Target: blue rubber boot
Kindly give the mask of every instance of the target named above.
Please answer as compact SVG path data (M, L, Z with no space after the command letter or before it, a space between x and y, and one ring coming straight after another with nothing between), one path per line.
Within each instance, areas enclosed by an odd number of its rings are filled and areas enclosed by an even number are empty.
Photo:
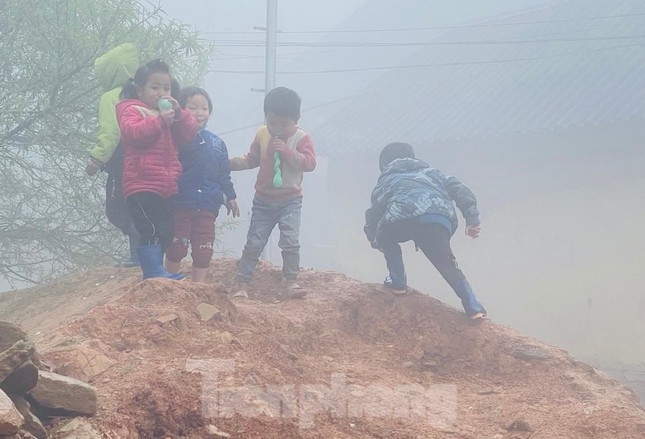
M407 277L405 273L402 254L385 254L386 262L389 274L384 281L384 286L391 289L398 290L405 290L407 287Z
M487 312L477 299L468 281L464 279L464 280L460 282L454 290L457 295L461 300L464 309L466 314L469 318L481 318L486 317Z
M185 278L185 275L181 273L169 273L162 266L163 256L161 249L161 245L157 244L138 247L138 254L143 275L143 279L163 277L177 280L181 280Z

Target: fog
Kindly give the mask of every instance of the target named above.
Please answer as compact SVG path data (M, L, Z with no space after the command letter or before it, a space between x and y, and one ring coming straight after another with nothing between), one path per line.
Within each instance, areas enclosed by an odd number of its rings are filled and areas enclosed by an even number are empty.
M560 347L631 382L645 382L645 272L642 268L645 238L640 221L645 215L644 91L633 72L643 69L642 39L613 42L613 38L639 34L632 29L643 26L645 6L636 1L453 0L326 0L278 0L277 85L294 88L304 100L300 127L311 133L319 155L318 169L305 177L301 242L303 267L337 270L367 282L381 282L387 273L382 255L371 248L363 234L363 213L378 175L378 150L391 141L410 141L421 158L464 181L478 196L483 228L481 237L472 241L463 235L463 218L452 242L457 259L493 320ZM216 45L216 55L204 85L216 107L208 126L225 140L231 157L244 154L263 119L262 104L264 86L264 56L263 33L252 28L265 25L265 1L164 0L160 3L169 16L193 26ZM458 300L428 261L408 243L403 250L410 286L459 308ZM238 257L245 241L256 171L233 173L242 217L234 231L223 232L220 251ZM516 45L468 45L434 49L415 44L444 40L477 41L503 39L553 41L522 46L524 51L515 55ZM517 63L487 64L505 57L551 60L513 71ZM543 23L524 34L517 26L478 27L486 22ZM442 69L395 68L420 64L421 56L446 65ZM629 46L635 65L624 65L612 47ZM415 101L411 87L431 97L432 112ZM444 88L457 88L475 83L468 96L453 97ZM264 256L279 265L279 250L274 239ZM587 55L577 71L565 53ZM502 89L488 94L479 87L485 81ZM457 68L475 59L482 64L465 70ZM622 21L602 20L602 16L625 16ZM559 113L560 109L578 100L581 104ZM586 15L575 7L590 4ZM418 77L425 75L430 93ZM455 33L463 27L468 34ZM399 43L386 46L371 43Z
M302 231L302 264L308 267L337 270L365 281L381 282L386 273L382 255L371 249L362 232L364 210L368 207L370 191L378 177L376 162L379 149L390 141L411 141L419 157L465 181L478 196L483 224L482 238L472 241L463 236L463 222L452 243L459 262L494 320L563 348L629 382L645 381L645 347L640 341L645 334L645 276L641 267L645 238L639 220L645 213L642 141L643 88L625 92L625 102L586 98L584 91L617 94L597 88L604 80L611 84L610 63L621 59L590 56L558 78L563 94L541 79L559 68L558 63L534 64L533 87L504 76L505 67L489 73L509 81L504 93L497 93L498 106L481 90L473 89L472 98L433 126L431 111L406 111L408 89L414 86L419 69L391 70L381 67L419 64L417 54L426 50L426 60L461 63L476 60L484 64L479 69L446 71L444 80L457 73L466 82L495 68L485 65L490 59L552 57L566 63L566 53L613 51L603 40L637 34L644 8L633 1L460 1L315 1L278 0L278 43L325 42L329 45L278 46L277 84L293 88L303 97L302 127L312 134L319 154L319 169L306 176ZM243 40L263 40L262 32L235 35L216 32L253 32L253 26L265 26L264 2L163 1L167 13L198 28L208 38L221 43L206 84L216 106L210 126L226 140L231 155L244 154L262 117L262 94L249 90L263 87L264 47L235 46ZM410 285L458 308L458 300L425 258L408 244L404 249ZM413 43L442 40L528 39L562 38L562 42L538 43L518 50L515 45L455 47L453 51L434 52ZM250 210L255 172L233 174L243 212ZM224 247L238 256L243 244L248 212L237 229L224 237ZM450 133L448 126L469 115L469 126L485 125L470 133ZM414 125L425 124L447 131L443 137L415 130ZM279 264L279 252L274 240L265 257ZM525 120L513 121L513 115L536 101ZM493 22L543 24L489 27L480 25ZM562 98L562 106L581 101L569 111L554 116ZM432 97L446 97L445 108L451 108L450 96L437 91ZM616 88L634 79L614 77ZM398 43L402 45L373 47L370 43ZM582 83L581 91L569 94L565 91ZM547 104L538 99L542 86ZM343 47L347 42L368 44ZM434 108L441 115L444 102ZM578 37L589 41L572 44ZM387 109L374 112L372 105ZM624 19L601 19L618 15Z

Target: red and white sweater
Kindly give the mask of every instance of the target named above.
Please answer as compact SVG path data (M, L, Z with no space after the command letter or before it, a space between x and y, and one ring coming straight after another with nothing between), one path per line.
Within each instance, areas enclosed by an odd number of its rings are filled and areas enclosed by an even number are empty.
M303 172L310 172L314 170L316 165L316 158L312 138L299 127L285 142L289 150L281 154L280 166L282 179L282 187L273 187L274 169L274 152L273 139L266 126L259 128L247 154L243 156L230 159L230 167L232 171L251 169L259 167L255 188L257 197L268 203L282 203L302 196L302 186Z

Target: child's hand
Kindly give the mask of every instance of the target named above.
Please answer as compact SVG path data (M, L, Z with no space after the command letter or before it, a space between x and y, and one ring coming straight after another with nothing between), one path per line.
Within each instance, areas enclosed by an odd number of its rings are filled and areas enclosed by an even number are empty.
M167 125L172 125L172 124L174 120L175 110L170 110L160 112L160 117L165 121Z
M480 234L481 230L481 226L482 225L479 224L475 225L467 225L465 230L465 234L470 237L474 239L478 237Z
M285 150L287 145L286 144L283 139L278 138L274 138L273 141L273 143L274 151L278 151L281 152Z
M285 141L277 138L273 140L274 150L275 151L279 152L281 158L284 159L289 160L289 158L293 156L294 152L294 150L288 147Z
M97 162L97 160L90 157L87 162L86 165L86 169L85 167L86 172L89 176L93 176L101 169L101 165Z
M165 96L160 97L166 99L172 104L173 111L174 110L176 111L181 110L181 107L176 99L169 95L167 95Z
M226 204L227 211L227 215L233 214L233 217L239 217L240 215L240 211L237 203L236 200L229 200Z

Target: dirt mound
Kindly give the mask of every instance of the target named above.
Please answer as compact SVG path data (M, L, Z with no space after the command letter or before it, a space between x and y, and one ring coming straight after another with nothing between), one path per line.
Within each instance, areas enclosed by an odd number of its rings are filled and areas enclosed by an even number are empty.
M645 438L645 412L631 390L562 351L490 321L473 324L463 314L419 292L395 297L380 285L364 284L334 272L302 271L299 282L308 292L306 299L282 301L276 299L283 288L278 267L260 265L250 289L252 300L231 302L227 296L234 274L235 260L213 260L209 282L202 284L155 279L140 282L137 270L107 268L62 279L49 286L0 295L0 319L21 323L31 334L44 360L62 373L90 381L99 391L99 412L90 422L109 438L251 438L549 438ZM204 302L216 307L214 318L204 321L198 309Z

